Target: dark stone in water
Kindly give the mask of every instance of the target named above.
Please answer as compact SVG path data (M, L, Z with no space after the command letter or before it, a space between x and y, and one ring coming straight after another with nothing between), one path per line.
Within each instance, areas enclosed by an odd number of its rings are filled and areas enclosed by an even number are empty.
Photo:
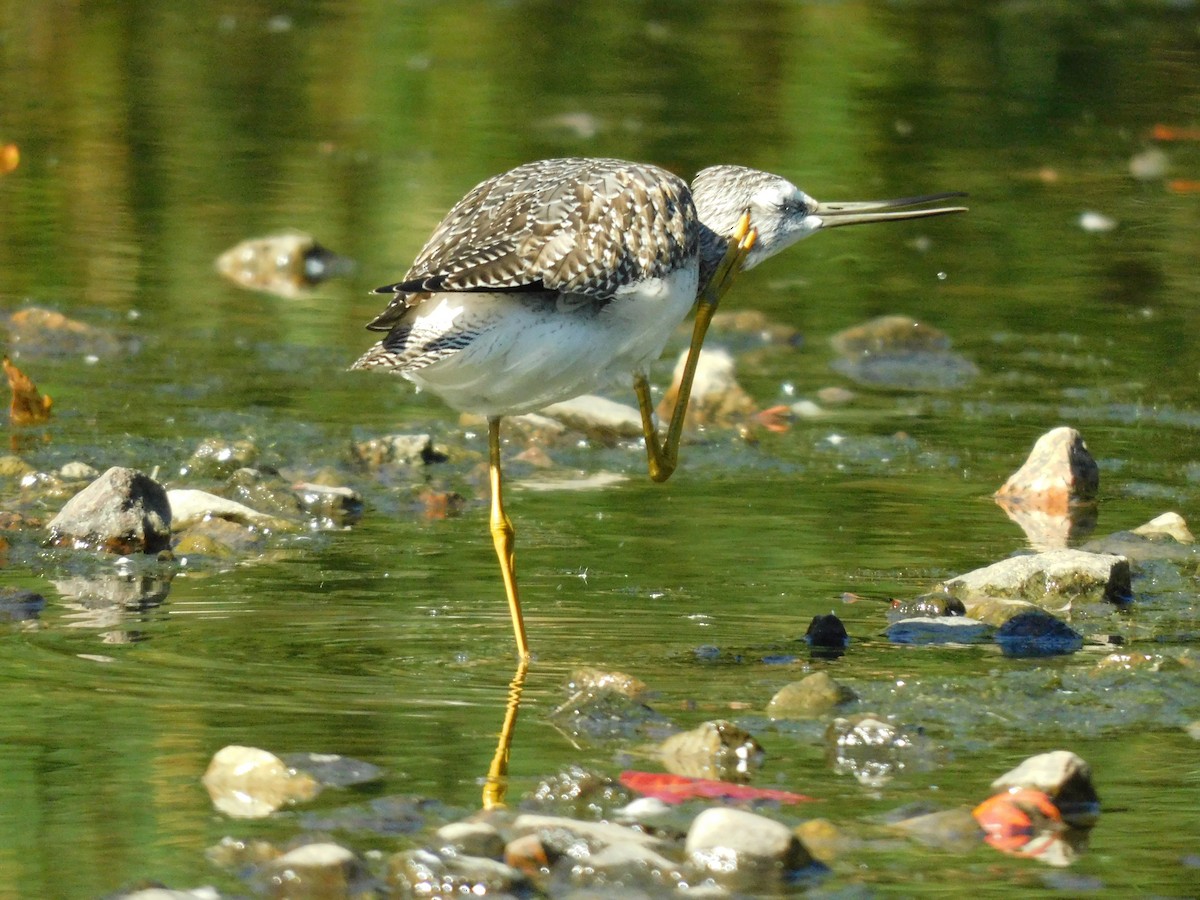
M383 776L385 770L367 762L334 754L323 754L303 752L281 755L282 759L290 768L307 773L322 785L342 788L377 781Z
M844 625L834 613L814 616L809 625L804 639L815 651L819 650L828 652L832 651L840 656L849 642L849 637Z
M41 595L28 589L11 587L0 588L0 619L11 621L23 621L37 618L46 604L45 598Z
M1048 613L1032 610L1012 617L997 630L995 639L1004 654L1011 657L1030 657L1064 655L1076 652L1083 646L1084 637L1065 623Z

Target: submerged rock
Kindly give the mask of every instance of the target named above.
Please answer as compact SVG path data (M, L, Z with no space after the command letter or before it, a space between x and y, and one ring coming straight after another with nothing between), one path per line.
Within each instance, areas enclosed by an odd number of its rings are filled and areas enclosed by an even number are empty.
M756 404L736 380L734 358L729 352L721 348L702 349L698 358L684 425L690 429L711 425L720 428L732 428L756 412ZM678 359L673 373L672 382L656 410L660 421L668 421L675 408L688 352L684 351Z
M593 394L587 394L548 406L540 411L540 417L547 417L560 423L567 428L582 433L602 445L611 446L621 439L640 438L643 434L640 411L635 407Z
M122 340L111 332L67 317L58 312L36 307L30 307L13 313L8 319L9 345L14 355L29 356L80 356L100 358L116 355L124 349Z
M351 457L356 463L369 470L375 470L388 465L405 466L417 466L445 461L446 456L434 448L430 434L393 434L357 442L351 445Z
M893 827L922 844L953 852L962 853L968 852L982 841L983 833L971 810L965 807L956 808L926 813L909 817L896 822Z
M905 601L894 601L888 611L887 616L890 621L895 622L905 619L924 617L934 618L966 615L966 607L960 599L944 591L933 591Z
M51 542L63 546L104 550L115 553L156 553L169 548L172 514L166 491L160 484L137 470L114 466L74 496L48 524Z
M1005 655L1011 657L1034 657L1071 654L1081 649L1084 643L1083 636L1061 620L1041 608L1021 612L1009 618L995 633L995 640Z
M387 883L399 896L418 897L470 897L524 895L529 891L526 875L507 864L486 858L462 855L441 855L428 850L416 849L395 854L389 858Z
M801 680L784 686L772 698L767 707L767 715L773 719L806 718L820 715L832 709L855 701L859 697L854 691L832 678L827 672L814 672Z
M1064 549L1030 555L1016 556L950 579L940 587L947 592L962 599L968 608L982 600L996 597L1022 599L1047 607L1062 607L1076 600L1106 601L1116 603L1128 602L1132 596L1130 562L1122 556Z
M890 642L905 644L940 644L951 643L964 644L985 642L991 640L993 627L984 622L963 616L944 616L942 617L917 617L898 620L890 624L885 633Z
M933 763L931 757L936 747L917 730L912 730L889 721L872 712L836 719L826 729L826 740L829 746L835 772L852 774L862 784L875 787L885 784L899 771L909 768L929 768Z
M901 315L890 315L877 318L834 335L831 342L839 357L831 364L835 371L860 383L903 390L951 390L963 387L977 376L979 370L973 363L950 349L952 343L942 331Z
M218 437L204 439L181 468L181 474L185 476L205 478L226 478L233 474L236 470L252 466L257 462L259 455L258 447L253 441L246 439L232 441Z
M204 491L192 489L171 489L167 494L171 509L173 529L182 530L207 519L218 518L252 527L276 531L296 530L296 525L280 518L261 513L242 504Z
M252 880L262 887L263 893L269 896L285 896L291 898L320 898L352 897L370 888L367 868L354 852L344 846L328 841L316 841L293 849L266 864L257 872Z
M694 729L671 736L664 741L659 749L665 768L671 773L697 778L740 781L746 779L761 766L764 756L763 748L747 731L725 720L716 720L704 723Z

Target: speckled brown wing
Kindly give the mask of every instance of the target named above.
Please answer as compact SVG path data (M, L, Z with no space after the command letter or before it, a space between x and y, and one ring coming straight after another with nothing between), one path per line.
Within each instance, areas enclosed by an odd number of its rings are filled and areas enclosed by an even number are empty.
M407 311L435 292L546 291L604 301L623 285L665 275L694 259L697 251L698 219L688 186L682 179L658 167L609 159L566 158L529 163L492 178L472 189L444 218L425 245L402 282L378 288L376 292L395 294L387 309L367 326L373 330L388 331L401 323Z

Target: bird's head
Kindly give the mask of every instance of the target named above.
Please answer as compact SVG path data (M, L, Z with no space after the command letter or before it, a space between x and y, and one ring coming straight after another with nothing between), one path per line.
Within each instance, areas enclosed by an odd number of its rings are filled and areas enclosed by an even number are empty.
M819 202L779 175L739 166L720 165L703 169L695 177L691 186L693 201L703 228L701 244L702 269L714 267L725 252L725 241L735 230L741 216L748 211L752 227L757 230L757 239L742 268L749 269L817 231L838 226L926 217L966 211L965 207L957 206L911 209L905 208L966 196L960 193L946 193L879 201Z

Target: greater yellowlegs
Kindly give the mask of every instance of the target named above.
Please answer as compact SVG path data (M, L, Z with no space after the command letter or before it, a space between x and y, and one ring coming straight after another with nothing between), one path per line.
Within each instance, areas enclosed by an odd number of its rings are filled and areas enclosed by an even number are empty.
M531 162L482 182L454 206L434 231L403 280L375 290L393 299L367 327L387 334L352 365L354 369L386 368L439 395L454 408L488 418L491 495L490 529L499 560L520 657L530 655L514 571L513 528L503 508L499 429L502 417L531 411L588 392L631 373L641 412L650 476L664 482L674 470L695 363L712 315L736 275L817 231L836 226L933 216L964 211L960 206L927 206L962 194L946 193L884 201L820 203L780 176L725 164L701 170L691 184L657 166L610 159L566 158ZM698 309L684 378L664 441L658 438L645 371L694 305Z

